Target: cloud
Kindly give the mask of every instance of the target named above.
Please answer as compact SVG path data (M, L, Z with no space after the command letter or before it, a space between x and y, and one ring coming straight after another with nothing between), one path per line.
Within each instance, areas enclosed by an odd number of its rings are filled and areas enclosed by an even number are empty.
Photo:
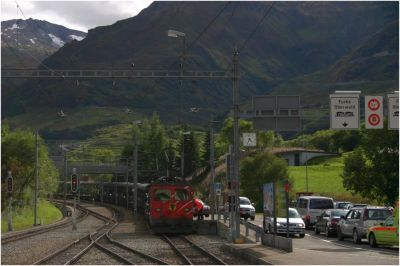
M151 4L152 0L116 1L25 1L19 0L18 3L26 18L41 19L56 24L62 25L72 29L86 31L91 28L99 26L108 25L112 24L119 20L125 19L137 15L143 9ZM1 10L2 20L17 19L24 19L24 17L14 1L5 1L1 0Z

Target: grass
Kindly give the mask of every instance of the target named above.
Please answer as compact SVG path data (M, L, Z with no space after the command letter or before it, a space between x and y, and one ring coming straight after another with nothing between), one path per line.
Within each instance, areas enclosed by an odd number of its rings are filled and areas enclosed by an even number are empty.
M361 197L360 195L354 194L343 187L343 181L342 176L344 164L344 157L348 155L346 153L342 156L328 157L316 158L310 161L307 167L308 177L308 191L313 192L322 196L327 196L332 197L336 200L348 200L354 202L360 202L373 203L369 200ZM293 190L296 192L306 192L306 166L289 166L289 174L294 180L294 185Z
M13 211L13 225L14 231L25 229L32 227L34 222L34 210L32 206L27 206ZM44 225L53 223L62 218L62 214L58 208L57 208L49 202L45 200L40 200L38 206L38 223L42 220ZM4 233L8 231L7 216L6 210L2 215L1 220L1 232Z

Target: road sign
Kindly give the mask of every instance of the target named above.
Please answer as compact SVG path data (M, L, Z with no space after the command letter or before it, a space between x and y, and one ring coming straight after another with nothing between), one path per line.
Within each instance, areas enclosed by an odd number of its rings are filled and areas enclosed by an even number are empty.
M255 147L256 145L256 133L243 133L243 146L248 147Z
M365 127L368 129L382 129L383 127L383 96L365 96Z
M330 128L333 129L345 130L358 129L359 127L359 116L360 118L359 109L359 94L361 93L355 92L350 92L342 93L338 92L330 95Z
M254 129L261 130L290 131L297 131L301 130L301 113L300 96L287 96L281 95L279 96L263 95L252 96L252 110L247 110L244 118L252 120ZM250 116L246 113L252 114Z
M76 174L72 174L71 177L71 192L76 193L78 190L78 178Z
M399 129L399 94L397 93L393 94L389 94L387 95L388 99L388 113L389 121L388 125L389 129Z

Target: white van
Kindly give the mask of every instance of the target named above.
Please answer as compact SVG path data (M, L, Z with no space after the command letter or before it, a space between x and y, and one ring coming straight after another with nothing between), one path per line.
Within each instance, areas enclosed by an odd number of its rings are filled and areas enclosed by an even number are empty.
M328 197L314 196L302 196L297 199L296 208L303 220L306 226L306 228L316 223L316 216L319 216L324 210L329 209L334 209L334 203L333 199Z

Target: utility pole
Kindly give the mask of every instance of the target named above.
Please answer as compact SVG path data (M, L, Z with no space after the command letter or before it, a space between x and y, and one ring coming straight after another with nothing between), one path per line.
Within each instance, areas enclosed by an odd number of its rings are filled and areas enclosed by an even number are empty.
M134 151L134 170L133 174L134 182L134 214L135 224L137 224L137 219L138 213L137 209L138 189L137 183L138 183L138 146L139 142L138 137L138 132L135 131L134 142L135 140Z
M9 197L8 215L8 230L9 232L13 231L12 210L12 203L13 199L12 195L13 191L13 182L12 175L11 171L8 171L7 186L7 193Z
M64 157L64 177L63 194L63 201L64 209L66 206L66 194L67 186L66 182L67 176L67 152L64 147L63 145L61 146L63 151Z
M211 115L210 126L210 144L209 142L210 150L210 162L209 160L210 166L210 193L212 201L211 208L211 219L214 220L215 218L214 216L216 199L215 198L215 180L214 161L214 143L213 134L214 136L213 129L213 115Z
M239 137L239 113L238 90L238 84L239 78L238 67L239 67L238 60L238 56L239 54L236 47L233 54L233 112L234 128L233 153L233 182L235 194L235 206L234 210L235 216L235 233L234 240L238 239L240 235L240 224L239 201L240 184L239 171L240 156L239 145L240 140Z
M38 225L37 221L37 217L38 193L38 189L39 183L38 176L39 160L38 155L39 157L38 146L38 130L36 130L35 135L35 183L34 202L34 226L36 226Z

